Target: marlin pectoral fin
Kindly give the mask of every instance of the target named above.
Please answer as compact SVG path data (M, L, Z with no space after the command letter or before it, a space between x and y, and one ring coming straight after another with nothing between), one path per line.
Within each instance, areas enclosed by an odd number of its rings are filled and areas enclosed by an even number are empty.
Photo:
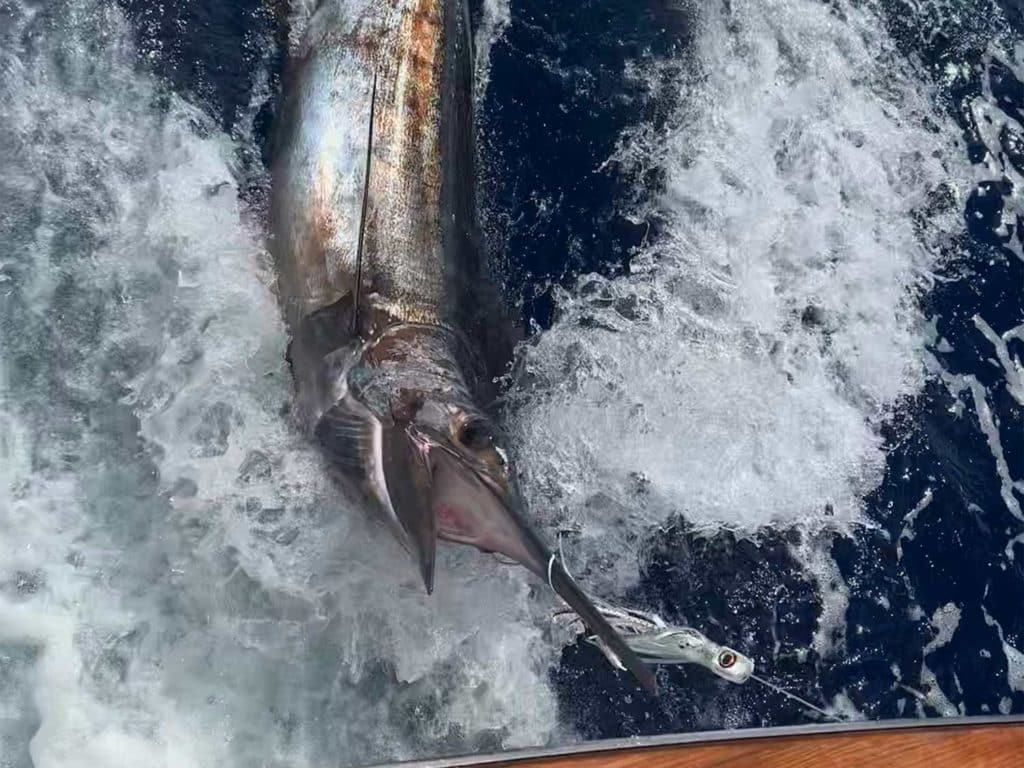
M431 500L431 472L427 457L422 447L409 433L407 429L397 426L383 431L383 468L386 485L392 506L417 558L424 584L428 593L432 593L436 557L437 525L436 515Z
M352 396L348 395L339 400L321 416L314 429L315 436L327 455L337 465L350 473L363 475L372 482L375 467L380 466L381 424L373 413Z
M323 414L315 427L315 435L327 455L340 470L364 483L369 494L382 510L400 542L416 558L428 593L432 592L436 549L436 521L429 499L429 468L424 457L404 429L394 424L385 424L361 402L350 394L342 398Z

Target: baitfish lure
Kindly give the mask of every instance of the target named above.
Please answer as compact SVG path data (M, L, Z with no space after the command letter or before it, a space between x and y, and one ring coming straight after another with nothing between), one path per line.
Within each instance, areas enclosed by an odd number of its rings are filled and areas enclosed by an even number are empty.
M669 626L658 614L620 607L601 601L594 601L597 609L613 628L620 633L628 647L645 663L655 665L695 664L704 667L723 679L740 685L751 679L796 702L825 719L841 722L842 718L820 707L768 680L754 674L755 665L752 659L731 648L718 644L693 628ZM617 669L624 671L624 667L614 653L596 636L589 632L581 618L567 607L554 612L553 620L596 646Z
M622 608L603 602L596 602L597 609L622 636L628 646L646 663L660 665L693 664L702 666L729 682L741 685L750 678L754 670L753 660L733 649L715 642L691 627L671 627L657 614ZM585 639L599 648L612 664L620 670L625 669L615 654L596 636L588 632L586 625L574 612L565 607L554 614L553 621L578 635L585 635Z

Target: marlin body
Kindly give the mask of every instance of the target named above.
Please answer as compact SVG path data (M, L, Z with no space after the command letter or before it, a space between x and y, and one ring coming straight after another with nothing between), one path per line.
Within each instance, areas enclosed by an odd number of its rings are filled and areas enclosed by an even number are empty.
M647 689L655 690L653 675L627 646L526 521L503 440L492 418L478 405L493 400L492 383L509 362L513 337L481 254L476 219L471 36L465 0L324 0L314 13L289 65L274 165L271 217L279 296L291 336L289 355L296 386L296 416L322 449L339 481L362 492L417 562L428 593L432 591L437 539L468 545L516 561L547 581Z

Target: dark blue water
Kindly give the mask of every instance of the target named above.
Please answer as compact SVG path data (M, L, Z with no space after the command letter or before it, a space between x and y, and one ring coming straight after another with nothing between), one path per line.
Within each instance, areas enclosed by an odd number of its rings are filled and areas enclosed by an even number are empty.
M961 609L960 627L951 641L927 656L945 697L964 714L1024 712L1024 692L1009 688L1003 642L1024 648L1024 544L1018 541L1007 555L1007 542L1024 530L1001 496L999 474L968 388L956 396L935 377L919 395L900 404L897 417L886 425L886 478L866 501L866 515L878 527L823 535L849 592L842 651L823 659L806 652L824 603L818 589L791 552L807 534L798 529L769 531L753 540L694 532L681 517L668 531L650 531L639 584L629 596L636 604L658 610L669 621L685 621L751 652L762 672L816 702L843 694L868 718L917 717L916 700L896 680L928 693L917 674L934 631L928 619L949 602ZM693 27L689 14L663 2L522 0L512 5L512 23L491 52L490 85L479 108L483 216L510 304L541 329L552 323L551 288L588 271L620 273L645 238L658 238L657 217L637 220L638 204L663 181L657 168L638 176L603 166L623 132L640 124L658 132L677 106L672 78L684 76ZM958 206L964 224L935 287L919 298L945 343L931 349L947 373L973 375L985 388L1011 479L1024 479L1024 416L973 317L978 313L999 334L1024 322L1024 264L1011 248L1024 246L1024 212L1011 208L1009 229L998 229L1014 190L1010 178L982 181L965 201L936 198L934 206ZM269 62L270 92L255 109L257 140L265 145L273 126L274 92L281 70L285 14L258 1L225 3L208 0L164 2L158 14L148 3L125 1L148 65L165 78L169 87L197 100L231 132L252 108L257 62ZM652 701L613 671L590 645L567 647L555 673L562 718L589 739L685 729L788 724L808 720L801 708L753 684L731 688L700 671L661 670L662 698ZM992 32L984 24L987 3L966 4L963 19L937 21L939 33L925 36L902 2L881 3L881 17L904 55L919 62L921 75L939 84L941 106L963 130L959 152L973 164L983 163L986 152L968 105L988 86L999 110L1024 123L1024 86L1009 68L985 56ZM998 163L1024 174L1024 138L1005 129ZM933 496L896 556L905 516L928 492ZM261 205L263 171L260 158L242 158L252 176L251 203ZM623 73L627 60L645 67L674 62L643 84ZM1024 18L1017 3L1002 4L1013 37L1024 37ZM947 62L967 62L970 75L943 85ZM1010 340L1011 353L1024 356L1024 343ZM925 704L923 714L937 716L935 705ZM1024 503L1019 486L1009 493Z
M640 70L650 70L659 62L675 60L687 44L690 28L688 13L661 4L594 0L570 5L529 1L513 8L514 21L491 55L490 86L480 107L479 124L485 222L502 265L508 300L521 304L524 319L546 327L550 321L550 285L568 283L576 275L598 269L613 274L625 268L634 250L643 242L652 221L634 221L626 214L644 186L657 187L658 171L643 179L629 178L612 168L599 170L625 130L638 124L662 127L675 104L670 96L673 70L663 72L650 90L638 88L625 71L628 62L638 62Z

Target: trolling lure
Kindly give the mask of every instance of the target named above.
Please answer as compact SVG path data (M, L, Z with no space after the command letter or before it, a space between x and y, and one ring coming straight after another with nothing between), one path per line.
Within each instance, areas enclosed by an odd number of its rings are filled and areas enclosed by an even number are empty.
M670 665L693 664L702 666L721 678L735 684L742 684L752 679L827 719L840 722L844 720L769 680L754 674L755 665L751 658L729 647L718 644L694 628L670 626L657 614L612 605L602 601L594 601L597 609L613 628L620 633L628 647L645 663L655 665ZM596 636L589 632L581 618L568 608L562 608L553 614L553 621L599 648L612 665L621 671L625 669L614 653Z
M596 602L597 609L622 636L628 646L646 663L657 665L695 664L704 667L723 679L736 684L742 684L750 678L754 670L754 660L733 649L715 642L691 627L671 627L657 614L622 608L602 602ZM617 669L624 669L616 655L597 637L589 632L581 619L569 609L562 609L554 614L553 620L578 635L584 635L586 641L596 646Z

